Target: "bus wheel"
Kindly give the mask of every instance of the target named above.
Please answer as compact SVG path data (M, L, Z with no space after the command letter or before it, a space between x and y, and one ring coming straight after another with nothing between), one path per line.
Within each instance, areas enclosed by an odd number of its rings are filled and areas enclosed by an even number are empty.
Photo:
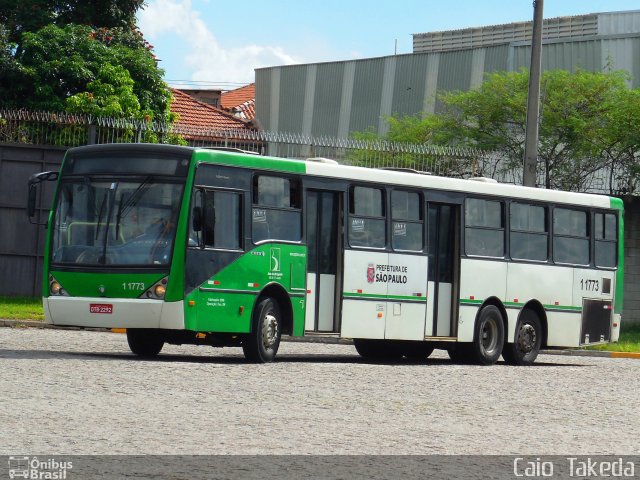
M126 332L128 344L132 353L142 357L153 357L159 354L162 349L164 344L164 340L159 330L155 329L127 329Z
M402 347L393 341L372 339L353 339L354 345L359 355L365 359L377 361L389 361L400 360L404 354Z
M434 347L432 344L425 342L418 341L416 342L407 342L403 347L403 354L409 361L414 362L423 362L430 356L434 349Z
M504 325L502 316L499 309L495 306L491 305L487 305L481 310L475 325L474 340L470 347L470 360L474 363L484 365L490 365L495 363L501 355L504 342Z
M254 311L252 326L252 332L244 337L242 342L242 346L245 357L248 361L256 363L265 363L273 361L275 357L280 344L281 336L282 321L279 307L276 301L270 297L266 297L259 302Z
M540 321L536 313L528 309L523 310L517 323L514 338L514 342L505 344L502 355L506 363L512 365L529 365L533 364L539 353L541 347L542 337L542 330Z

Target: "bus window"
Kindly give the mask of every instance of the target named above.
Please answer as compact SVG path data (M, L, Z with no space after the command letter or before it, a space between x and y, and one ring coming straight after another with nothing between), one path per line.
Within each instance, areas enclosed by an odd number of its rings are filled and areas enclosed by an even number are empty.
M595 213L595 252L594 256L596 266L608 268L613 268L617 266L617 223L616 216L612 214Z
M193 219L191 223L192 232L189 239L189 246L197 245L206 248L229 249L241 249L241 230L242 220L241 197L240 193L207 190L196 192L194 199L194 209L193 216L198 218L194 223Z
M349 235L349 246L356 247L384 248L386 244L385 225L384 200L383 190L376 188L360 187L356 186L351 188L350 193L350 210Z
M555 208L553 212L553 257L555 262L560 263L583 265L588 265L590 262L589 247L589 234L587 212L585 211L560 208Z
M503 203L499 201L494 201L470 198L465 201L465 250L466 254L471 255L494 257L503 257L505 248L504 235L504 226Z
M258 175L254 179L252 223L252 236L254 243L267 239L278 240L299 241L301 237L301 191L299 181L287 178Z
M421 251L423 248L423 212L421 206L421 199L418 193L399 190L394 190L391 194L392 226L392 245L394 250L415 251Z
M510 252L511 258L516 259L540 261L546 261L548 258L548 230L546 218L546 208L541 206L531 205L522 203L512 202L510 206Z

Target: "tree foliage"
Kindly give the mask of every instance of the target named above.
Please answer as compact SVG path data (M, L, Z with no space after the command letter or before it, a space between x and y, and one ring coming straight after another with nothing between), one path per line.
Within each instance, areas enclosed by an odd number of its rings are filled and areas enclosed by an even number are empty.
M135 13L143 4L143 0L100 0L91 2L42 0L12 1L0 0L4 8L0 8L0 66L4 67L0 72L0 107L55 111L66 111L91 114L164 120L171 120L169 112L170 91L162 79L163 72L158 67L150 46L135 27Z
M541 82L541 99L538 153L538 172L540 181L545 187L567 190L587 190L595 172L610 171L610 190L619 190L621 178L627 191L636 190L636 179L640 170L640 91L627 89L627 75L621 72L597 72L553 70L544 72ZM502 174L509 173L518 179L524 155L528 82L528 71L522 70L517 72L498 72L487 75L482 85L472 91L439 93L439 97L444 107L442 113L425 117L393 117L388 119L390 128L386 138L400 141L472 147L496 153L503 159L498 167ZM615 174L619 180L617 186L612 182Z

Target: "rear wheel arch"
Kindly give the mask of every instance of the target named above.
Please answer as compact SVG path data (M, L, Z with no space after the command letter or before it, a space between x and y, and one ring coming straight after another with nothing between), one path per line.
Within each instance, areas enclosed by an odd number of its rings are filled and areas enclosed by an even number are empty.
M508 317L506 309L504 305L500 299L496 297L488 297L483 303L478 310L476 314L475 322L477 322L481 312L484 307L488 305L492 305L498 308L502 317L504 327L504 331L507 332L508 330Z

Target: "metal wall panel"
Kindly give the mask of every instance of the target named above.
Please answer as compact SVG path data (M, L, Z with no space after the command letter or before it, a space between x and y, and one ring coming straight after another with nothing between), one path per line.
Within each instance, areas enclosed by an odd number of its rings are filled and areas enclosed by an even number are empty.
M438 91L468 90L471 76L473 52L472 50L461 50L463 51L445 52L441 52L437 87ZM442 111L443 107L440 101L436 99L436 112Z
M24 146L2 145L0 149L0 226L0 295L41 296L42 257L44 248L44 227L30 224L26 215L27 181L32 174L49 170L59 170L65 148L41 148L34 146ZM48 213L53 195L54 182L43 182L41 190L41 194L38 200L39 213L35 218L44 221L48 218Z
M428 73L428 61L429 55L425 54L421 55L407 55L399 56L397 60L392 105L391 109L393 115L413 115L422 112L425 90L426 80Z
M278 131L283 132L301 132L303 121L305 93L306 80L309 67L307 64L302 66L292 66L285 68L280 68L280 86L279 90L280 94L278 122Z
M340 113L344 74L345 66L344 62L319 64L317 69L312 129L313 135L318 136L322 135L331 136L338 136L338 117Z
M615 39L609 39L601 41L601 65L608 66L615 70L625 70L634 76L634 63L639 65L638 57L634 57L634 43L639 39L627 38L619 38Z
M578 68L589 71L601 71L604 65L601 62L602 57L600 40L587 40L589 41L571 42L560 42L543 45L542 58L542 70L557 69L562 69L570 71L574 71ZM513 46L513 59L512 70L518 70L524 68L528 69L530 65L530 54L531 48L527 45Z
M379 121L384 69L384 58L362 60L356 63L351 108L351 114L349 126L349 132L366 130L367 128L372 127L377 131Z
M624 34L627 33L636 33L640 32L640 11L629 11L625 12L616 12L602 13L598 14L598 35Z
M272 131L275 130L270 125L271 107L270 109L272 69L255 69L256 89L256 96L255 100L256 110L256 118L262 129Z
M484 67L484 72L487 73L498 71L506 71L508 67L509 45L505 44L500 46L488 47L486 49Z

